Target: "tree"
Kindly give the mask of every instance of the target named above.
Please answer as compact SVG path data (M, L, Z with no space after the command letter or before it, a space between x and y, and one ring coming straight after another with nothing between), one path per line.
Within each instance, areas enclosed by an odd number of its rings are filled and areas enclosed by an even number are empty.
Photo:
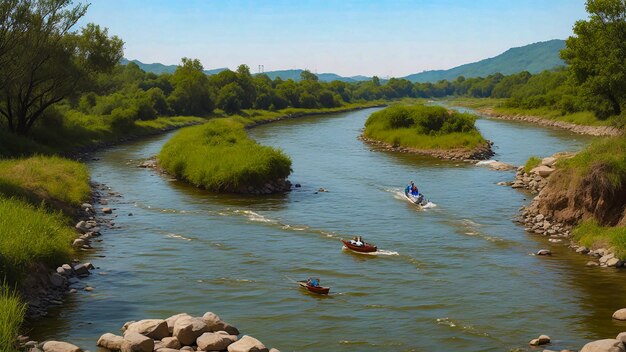
M203 71L203 67L198 59L182 58L181 63L171 77L172 85L175 89L168 98L168 102L175 113L187 115L204 116L212 112L214 107L209 88L209 82L207 77Z
M110 71L122 57L123 42L115 36L109 38L107 29L101 29L98 25L89 24L78 33L69 31L85 13L87 6L81 5L71 8L71 0L14 0L2 3L0 12L4 17L8 11L3 6L10 6L8 20L0 25L0 44L3 50L0 56L0 61L4 63L3 68L0 72L0 115L6 120L9 130L19 134L26 134L48 108L66 98L76 96L86 87L96 72Z
M312 73L308 70L305 70L301 72L300 77L301 81L318 81L318 76Z
M594 102L595 112L600 117L620 114L626 107L626 2L622 0L587 0L586 9L590 16L588 21L582 20L576 22L573 29L575 36L569 37L566 42L566 47L561 52L561 57L567 62L575 80L579 83L589 98Z

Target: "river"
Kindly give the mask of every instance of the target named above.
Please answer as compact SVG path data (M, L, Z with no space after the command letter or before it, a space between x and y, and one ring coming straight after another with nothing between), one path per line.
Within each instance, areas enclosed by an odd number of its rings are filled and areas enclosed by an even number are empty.
M209 310L268 345L286 351L506 351L513 348L526 348L529 340L545 332L556 342L550 349L579 348L588 340L612 337L626 328L610 318L614 310L622 307L626 281L617 270L585 267L587 258L526 231L513 221L521 205L529 203L529 194L495 184L514 179L514 172L500 172L464 163L443 161L412 155L375 151L357 138L366 119L376 108L333 115L292 119L261 126L248 131L258 142L282 148L293 160L292 182L303 185L288 194L263 197L246 197L210 194L137 167L137 160L156 154L172 133L120 146L96 154L100 160L89 162L92 178L124 196L110 198L119 229L104 230L95 254L89 258L100 269L84 281L96 289L72 295L69 302L33 326L32 337L55 337L94 351L97 338L105 332L116 332L125 321L168 316L182 311L199 316ZM482 119L476 122L484 136L494 142L497 160L520 165L531 155L546 156L558 151L579 150L590 139L562 131L513 122ZM344 252L339 239L358 235L378 245L383 254L372 256ZM401 198L402 187L412 179L437 207L420 211ZM328 298L305 293L290 280L317 276L332 289ZM528 254L544 247L553 250L553 257L537 257Z

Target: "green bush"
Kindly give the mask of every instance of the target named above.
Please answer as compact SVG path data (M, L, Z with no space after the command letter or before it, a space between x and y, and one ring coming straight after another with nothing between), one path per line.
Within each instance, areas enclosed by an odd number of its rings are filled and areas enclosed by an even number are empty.
M214 191L225 192L237 192L243 187L252 186L256 187L261 186L268 182L287 177L291 171L291 160L282 152L273 148L259 145L248 137L242 124L231 118L212 119L204 125L185 128L179 132L164 145L158 157L160 164L163 168L177 177L199 187Z
M374 139L386 142L393 145L423 149L432 149L473 148L486 142L474 125L475 119L473 115L456 112L451 112L442 107L417 105L409 106L396 105L381 110L371 115L365 123L365 136Z

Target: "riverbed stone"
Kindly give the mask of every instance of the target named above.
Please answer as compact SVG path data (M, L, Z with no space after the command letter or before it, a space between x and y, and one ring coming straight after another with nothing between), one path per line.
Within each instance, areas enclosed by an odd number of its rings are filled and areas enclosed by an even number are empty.
M534 168L530 171L533 174L539 175L541 177L546 178L550 176L554 171L554 169L550 167L543 165L541 165Z
M550 250L546 249L542 249L538 251L537 250L536 255L541 256L551 255L552 254Z
M179 340L182 345L192 345L196 340L199 336L208 331L208 327L204 321L200 318L189 317L187 316L183 316L176 320L173 331L173 335Z
M111 214L112 213L112 209L108 207L106 207L102 209L103 213L107 214Z
M61 287L66 285L67 279L63 276L58 273L54 273L49 276L50 282L53 286L57 287Z
M625 352L626 350L621 340L615 339L602 339L604 340L599 340L588 343L579 351L581 352Z
M168 326L165 320L159 319L144 319L131 324L127 327L127 332L135 332L151 338L156 340L160 340L165 337L169 336Z
M271 352L281 352L279 350L275 348L272 348L268 351Z
M183 346L181 344L176 337L166 337L162 339L161 340L162 345L164 348L179 349Z
M596 267L600 265L598 262L592 261L588 261L586 264L586 266L591 267Z
M626 308L623 308L618 310L613 313L612 318L618 320L626 321Z
M89 271L88 267L83 264L79 264L74 267L74 271L77 276L87 276L90 274Z
M174 326L177 320L182 317L191 317L189 314L185 313L181 313L174 315L166 319L165 319L168 326L169 333L172 334L173 332Z
M102 347L108 349L112 351L117 351L121 350L122 344L124 340L125 339L121 336L116 335L109 333L105 333L99 338L97 342L97 346Z
M220 351L226 349L229 345L233 343L237 340L237 336L231 335L224 331L220 331L218 332L208 332L204 333L199 337L197 338L196 343L198 347L198 350L205 351Z
M134 332L128 331L124 333L123 341L121 347L121 352L152 352L154 348L154 340L141 334Z
M616 339L621 341L626 344L626 332L622 332L616 336Z
M556 163L557 159L554 157L545 157L547 158L543 158L541 164L542 165L546 166L551 167Z
M605 262L606 266L611 267L619 267L621 263L621 261L617 258L613 257L615 258L611 258Z
M208 325L209 331L213 332L218 331L225 331L232 335L238 335L240 334L239 330L235 327L223 321L219 316L212 312L207 312L203 315L202 320Z
M48 341L43 344L42 348L44 352L80 352L82 351L79 347L72 344L66 342L56 341Z
M228 346L228 352L269 352L265 345L255 338L247 335L244 335L240 340L235 342Z

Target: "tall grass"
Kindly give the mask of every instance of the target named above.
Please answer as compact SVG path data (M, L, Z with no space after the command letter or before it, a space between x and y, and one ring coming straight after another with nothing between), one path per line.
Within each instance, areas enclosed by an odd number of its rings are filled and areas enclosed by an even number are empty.
M285 178L291 173L291 160L282 152L273 148L259 145L248 137L242 124L230 118L214 119L203 125L185 128L180 131L164 145L158 157L160 164L163 168L177 177L199 187L215 191L232 192L240 191L242 187L252 186L257 187L280 178Z
M59 213L51 213L44 208L35 206L16 199L0 197L0 277L6 277L11 284L19 281L32 264L39 263L55 266L69 260L72 253L71 242L75 237L75 231L66 225L68 221Z
M590 174L593 171L601 171L603 175L609 182L613 190L622 189L626 188L626 136L620 136L618 137L604 138L595 141L588 146L572 158L559 161L559 168L568 169L578 176Z
M613 248L617 257L621 259L626 259L626 227L606 227L600 226L595 220L587 220L578 225L573 231L573 236L580 244L590 248Z
M531 170L536 167L540 165L542 161L542 159L536 156L531 156L527 161L524 167L524 171L529 174Z
M34 203L38 203L42 201L56 201L72 205L78 205L89 199L90 190L89 181L89 174L86 165L56 156L49 157L39 156L29 158L0 160L0 194L26 199Z
M10 352L17 351L16 346L16 339L19 333L20 326L23 321L27 306L20 298L15 291L10 288L5 282L0 287L0 352Z
M366 122L364 135L369 138L383 141L392 145L422 149L449 149L462 148L471 149L486 142L474 125L476 116L457 112L451 112L442 107L417 105L409 106L396 105L384 109L371 115Z

